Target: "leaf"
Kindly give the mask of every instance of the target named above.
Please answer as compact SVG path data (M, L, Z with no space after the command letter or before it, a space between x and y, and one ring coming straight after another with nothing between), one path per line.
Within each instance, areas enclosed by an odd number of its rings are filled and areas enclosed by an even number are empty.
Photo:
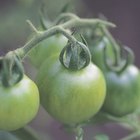
M47 30L51 24L51 22L50 18L46 15L45 14L45 7L43 3L40 8L39 14L40 24L43 30Z
M99 134L95 136L93 140L109 140L109 137L105 134Z
M67 12L69 7L70 7L70 3L69 2L65 4L62 8L60 12L60 14L63 13Z
M80 34L81 40L82 38L82 43L86 45L87 47L88 45L88 44L86 40L82 34Z

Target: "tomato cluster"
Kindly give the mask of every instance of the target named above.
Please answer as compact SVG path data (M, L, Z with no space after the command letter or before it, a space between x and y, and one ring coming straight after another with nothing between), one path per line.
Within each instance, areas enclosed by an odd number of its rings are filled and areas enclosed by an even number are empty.
M91 36L87 36L88 40L88 48L83 37L81 42L78 41L71 35L69 40L58 32L57 34L41 42L37 45L29 52L28 56L32 64L38 69L35 83L25 75L22 77L23 72L20 72L22 78L8 86L8 80L12 77L12 81L16 79L16 77L12 76L13 72L17 74L17 72L20 67L16 68L20 62L16 61L17 66L11 64L3 62L3 66L0 62L0 80L1 78L0 87L0 130L6 130L8 131L15 130L22 127L32 120L39 108L39 98L41 103L48 113L63 124L74 125L80 124L88 120L100 111L106 112L114 116L121 117L135 112L140 107L140 74L139 69L130 61L131 51L125 51L126 55L122 56L120 49L125 50L123 46L115 42L110 36L111 35L101 33L93 38ZM101 27L97 27L99 31ZM40 91L40 97L38 96Z
M107 36L102 35L100 38L99 36L93 40L89 42L89 48L91 52L92 56L92 61L103 71L105 78L107 87L107 91L105 100L101 110L106 112L112 115L117 117L121 117L132 113L139 109L140 103L140 73L138 68L133 64L131 60L134 54L130 48L126 48L128 49L130 54L127 54L129 58L125 58L125 61L126 65L124 64L125 66L121 68L122 63L123 61L121 55L122 54L121 49L123 50L124 49L125 51L125 47L120 45L119 43L117 44L113 44L114 42L108 38L107 37ZM120 62L116 62L118 58L115 56L119 55ZM109 67L108 65L107 63L109 63Z
M70 69L66 69L59 61L59 54L63 46L59 44L58 40L56 39L54 47L52 47L54 43L46 40L43 45L39 48L35 48L37 53L39 53L42 58L41 61L40 57L36 58L36 64L37 62L40 66L36 79L36 82L39 88L41 100L41 103L47 111L49 113L56 119L66 124L74 124L83 122L89 119L97 113L100 109L112 115L119 117L129 114L133 113L139 107L140 103L140 74L138 68L132 64L127 66L122 72L118 72L114 70L108 68L106 63L104 59L107 59L112 63L115 63L115 53L113 45L107 36L102 35L97 37L91 41L89 41L89 48L92 58L92 62L86 67L80 70L74 71ZM44 58L44 53L48 54L48 57ZM62 36L59 36L64 42L66 42ZM35 60L32 54L29 56ZM104 57L106 53L107 58ZM54 48L53 53L51 52ZM106 52L104 50L106 47Z
M62 47L55 40L55 47L58 48L60 47L61 49L54 49L57 51L54 53L50 52L47 58L43 62L41 66L37 75L36 82L39 88L40 92L41 99L41 103L47 111L49 113L55 118L60 121L67 124L75 123L79 123L89 119L100 110L104 111L112 115L119 117L135 112L138 108L140 104L140 74L138 68L132 64L128 65L122 72L118 72L114 70L108 68L106 64L104 59L107 59L111 63L115 63L116 55L114 49L115 49L112 43L107 36L103 35L102 36L98 36L88 42L89 44L89 49L92 57L92 61L86 68L77 71L69 70L62 66L58 58L61 51ZM44 43L39 49L35 48L39 54L41 50L45 52L44 47L48 48L52 45L47 43L45 47ZM65 39L60 36L64 41L65 43ZM104 57L106 53L107 58ZM106 47L106 52L104 50ZM105 77L105 82L103 81ZM35 61L38 62L38 60Z

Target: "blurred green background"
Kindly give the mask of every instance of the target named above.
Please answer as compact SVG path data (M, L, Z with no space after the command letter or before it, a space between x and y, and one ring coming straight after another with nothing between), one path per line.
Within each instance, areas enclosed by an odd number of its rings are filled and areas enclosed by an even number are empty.
M123 0L125 1L117 0L119 1L111 0L104 1L98 0L58 0L60 1L52 0L0 0L0 55L3 55L10 50L23 46L26 42L31 34L31 30L26 22L27 19L31 20L36 27L40 26L39 25L39 9L42 4L46 6L46 14L53 20L60 12L62 8L65 4L70 3L70 8L69 6L70 11L76 12L79 16L86 17L97 17L101 13L105 15L109 20L117 24L117 29L111 30L114 36L120 40L123 43L127 45L133 49L136 55L136 63L139 67L140 65L139 47L140 43L139 35L140 37L139 25L140 19L138 14L140 10L139 7L140 1L136 0L132 1ZM62 128L60 123L56 121L52 118L44 111L41 106L38 114L34 120L29 124L42 135L42 140L74 140L74 136L70 133L66 133ZM85 136L87 140L93 140L94 133L107 133L111 138L111 140L117 140L121 137L126 135L130 132L123 128L118 125L116 125L112 124L101 125L93 127L92 125L85 127ZM16 138L13 138L9 133L5 132L0 132L0 140L16 140ZM34 78L35 71L29 66L28 62L24 61L26 72L28 74L33 78Z

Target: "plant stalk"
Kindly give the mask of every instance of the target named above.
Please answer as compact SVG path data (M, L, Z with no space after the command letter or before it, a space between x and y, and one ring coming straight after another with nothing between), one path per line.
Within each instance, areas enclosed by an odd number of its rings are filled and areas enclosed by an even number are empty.
M140 136L140 131L135 131L137 132L134 132L131 134L119 140L133 140L138 137Z
M15 50L15 52L22 60L30 50L39 43L45 39L46 39L56 34L60 33L62 34L69 39L69 41L73 43L75 45L77 41L66 29L68 28L79 27L77 28L83 27L81 28L86 27L92 27L98 24L103 24L104 26L108 26L115 27L115 25L109 22L98 19L81 19L76 16L73 16L69 14L69 15L73 17L73 18L68 21L62 24L58 25L57 25L48 29L49 30L42 31L38 31L34 26L29 20L27 21L32 29L35 33L34 37L22 47L18 49Z
M34 130L30 127L29 126L25 126L24 128L19 129L15 131L9 132L14 135L21 140L41 140L41 137L38 135L37 134L35 131L36 130Z
M82 128L83 127L77 126L75 129L75 135L76 133L75 140L85 140L83 139L84 137L84 132Z
M120 47L117 43L116 41L108 30L105 26L101 26L102 32L103 32L105 36L107 36L113 47L114 54L115 56L115 60L114 64L115 66L119 66L121 61L120 59L121 59L120 53L121 55L120 51Z

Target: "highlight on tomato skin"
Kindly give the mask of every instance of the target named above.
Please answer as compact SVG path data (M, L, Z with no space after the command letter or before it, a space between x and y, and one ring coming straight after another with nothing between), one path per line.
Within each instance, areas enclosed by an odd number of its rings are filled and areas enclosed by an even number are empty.
M36 80L36 82L39 88L40 93L41 103L48 113L57 120L65 124L74 124L81 123L88 120L97 113L100 109L104 101L106 93L106 85L103 74L102 73L97 66L96 66L92 63L91 63L86 67L80 70L74 71L67 69L63 66L61 64L56 54L48 59L44 62L39 70Z
M23 79L20 82L13 86L9 87L3 87L1 84L0 89L0 130L9 131L17 130L18 129L25 126L26 125L35 117L38 111L40 102L39 93L38 89L35 83L25 75L24 75Z

